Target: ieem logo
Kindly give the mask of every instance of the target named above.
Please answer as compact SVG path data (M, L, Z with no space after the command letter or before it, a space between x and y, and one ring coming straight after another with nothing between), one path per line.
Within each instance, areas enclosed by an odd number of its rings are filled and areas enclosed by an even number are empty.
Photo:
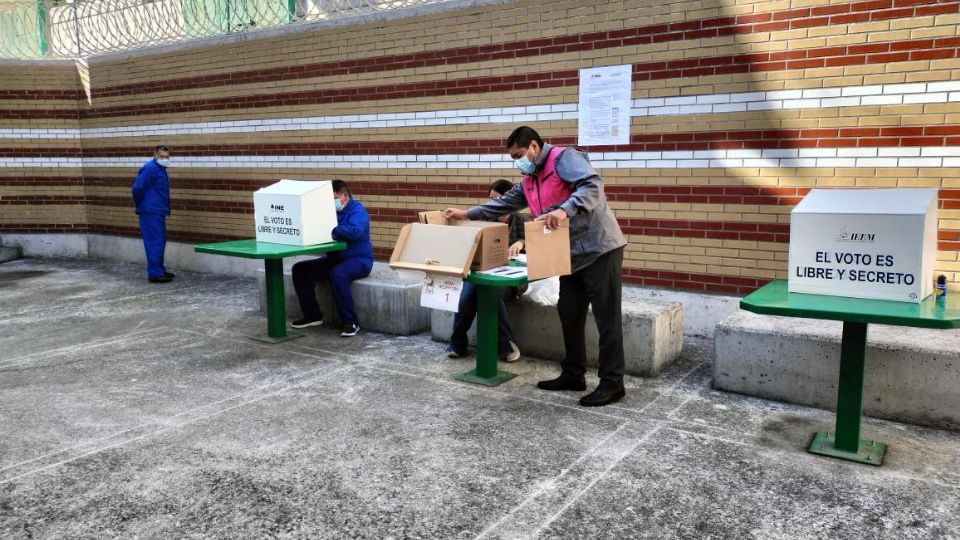
M848 225L844 225L840 229L838 236L836 238L837 241L844 242L873 243L876 241L876 233L860 232L851 232Z

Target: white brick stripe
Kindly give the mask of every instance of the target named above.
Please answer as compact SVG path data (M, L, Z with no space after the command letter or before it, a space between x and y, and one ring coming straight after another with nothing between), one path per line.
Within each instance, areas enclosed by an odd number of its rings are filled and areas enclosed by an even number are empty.
M599 169L662 168L743 168L856 167L861 168L960 167L960 147L881 147L877 148L847 148L703 150L699 151L632 152L591 153L592 163ZM512 162L504 154L433 155L301 156L174 156L173 168L217 168L382 169L496 169L505 175L514 174ZM117 157L113 158L83 158L82 162L77 158L0 158L0 167L65 168L91 167L136 169L145 161L144 157Z
M577 120L578 105L565 104L354 115L267 119L71 129L0 129L0 138L39 139L69 139L125 137L153 137L260 132L297 131L507 123L533 123L554 120ZM727 113L732 112L883 105L960 102L960 81L877 85L780 91L730 93L639 99L633 100L632 117Z

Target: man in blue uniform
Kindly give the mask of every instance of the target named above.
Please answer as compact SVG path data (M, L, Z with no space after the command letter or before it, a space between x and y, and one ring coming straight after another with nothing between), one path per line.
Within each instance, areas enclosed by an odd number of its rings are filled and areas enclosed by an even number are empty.
M154 157L140 168L137 178L132 187L132 193L138 216L146 256L148 281L152 283L168 283L176 276L172 273L167 271L164 265L164 256L166 240L165 218L170 214L169 178L166 170L170 163L170 149L164 145L157 145L155 149Z
M347 247L344 251L332 252L315 260L299 262L292 267L292 277L303 317L290 323L295 329L322 325L323 315L316 298L315 287L317 282L328 280L339 316L343 323L341 337L353 337L360 331L359 321L356 315L350 286L352 281L370 275L373 263L373 251L370 239L370 218L364 206L350 195L346 183L341 180L332 180L338 225L332 231L333 240L347 242Z

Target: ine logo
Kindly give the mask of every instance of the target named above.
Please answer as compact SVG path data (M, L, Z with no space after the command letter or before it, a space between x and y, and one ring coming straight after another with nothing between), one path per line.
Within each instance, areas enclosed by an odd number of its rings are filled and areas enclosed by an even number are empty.
M284 205L272 204L270 206L270 210L273 212L284 212Z
M871 232L857 232L849 230L849 225L845 225L840 228L839 234L834 240L841 242L873 243L876 241L876 234Z

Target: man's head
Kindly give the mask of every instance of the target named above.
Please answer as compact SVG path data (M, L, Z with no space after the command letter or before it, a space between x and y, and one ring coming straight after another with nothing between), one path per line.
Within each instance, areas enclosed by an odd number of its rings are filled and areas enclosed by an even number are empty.
M160 165L165 167L169 165L170 161L170 150L168 146L164 145L156 145L155 148L155 152L154 157Z
M542 139L535 130L527 126L522 126L515 129L506 140L506 147L510 157L515 161L515 165L523 174L530 174L534 172L534 164L538 155L544 144Z
M348 203L350 199L350 194L346 183L342 180L336 179L332 181L332 188L334 192L334 200L337 211L341 211Z

